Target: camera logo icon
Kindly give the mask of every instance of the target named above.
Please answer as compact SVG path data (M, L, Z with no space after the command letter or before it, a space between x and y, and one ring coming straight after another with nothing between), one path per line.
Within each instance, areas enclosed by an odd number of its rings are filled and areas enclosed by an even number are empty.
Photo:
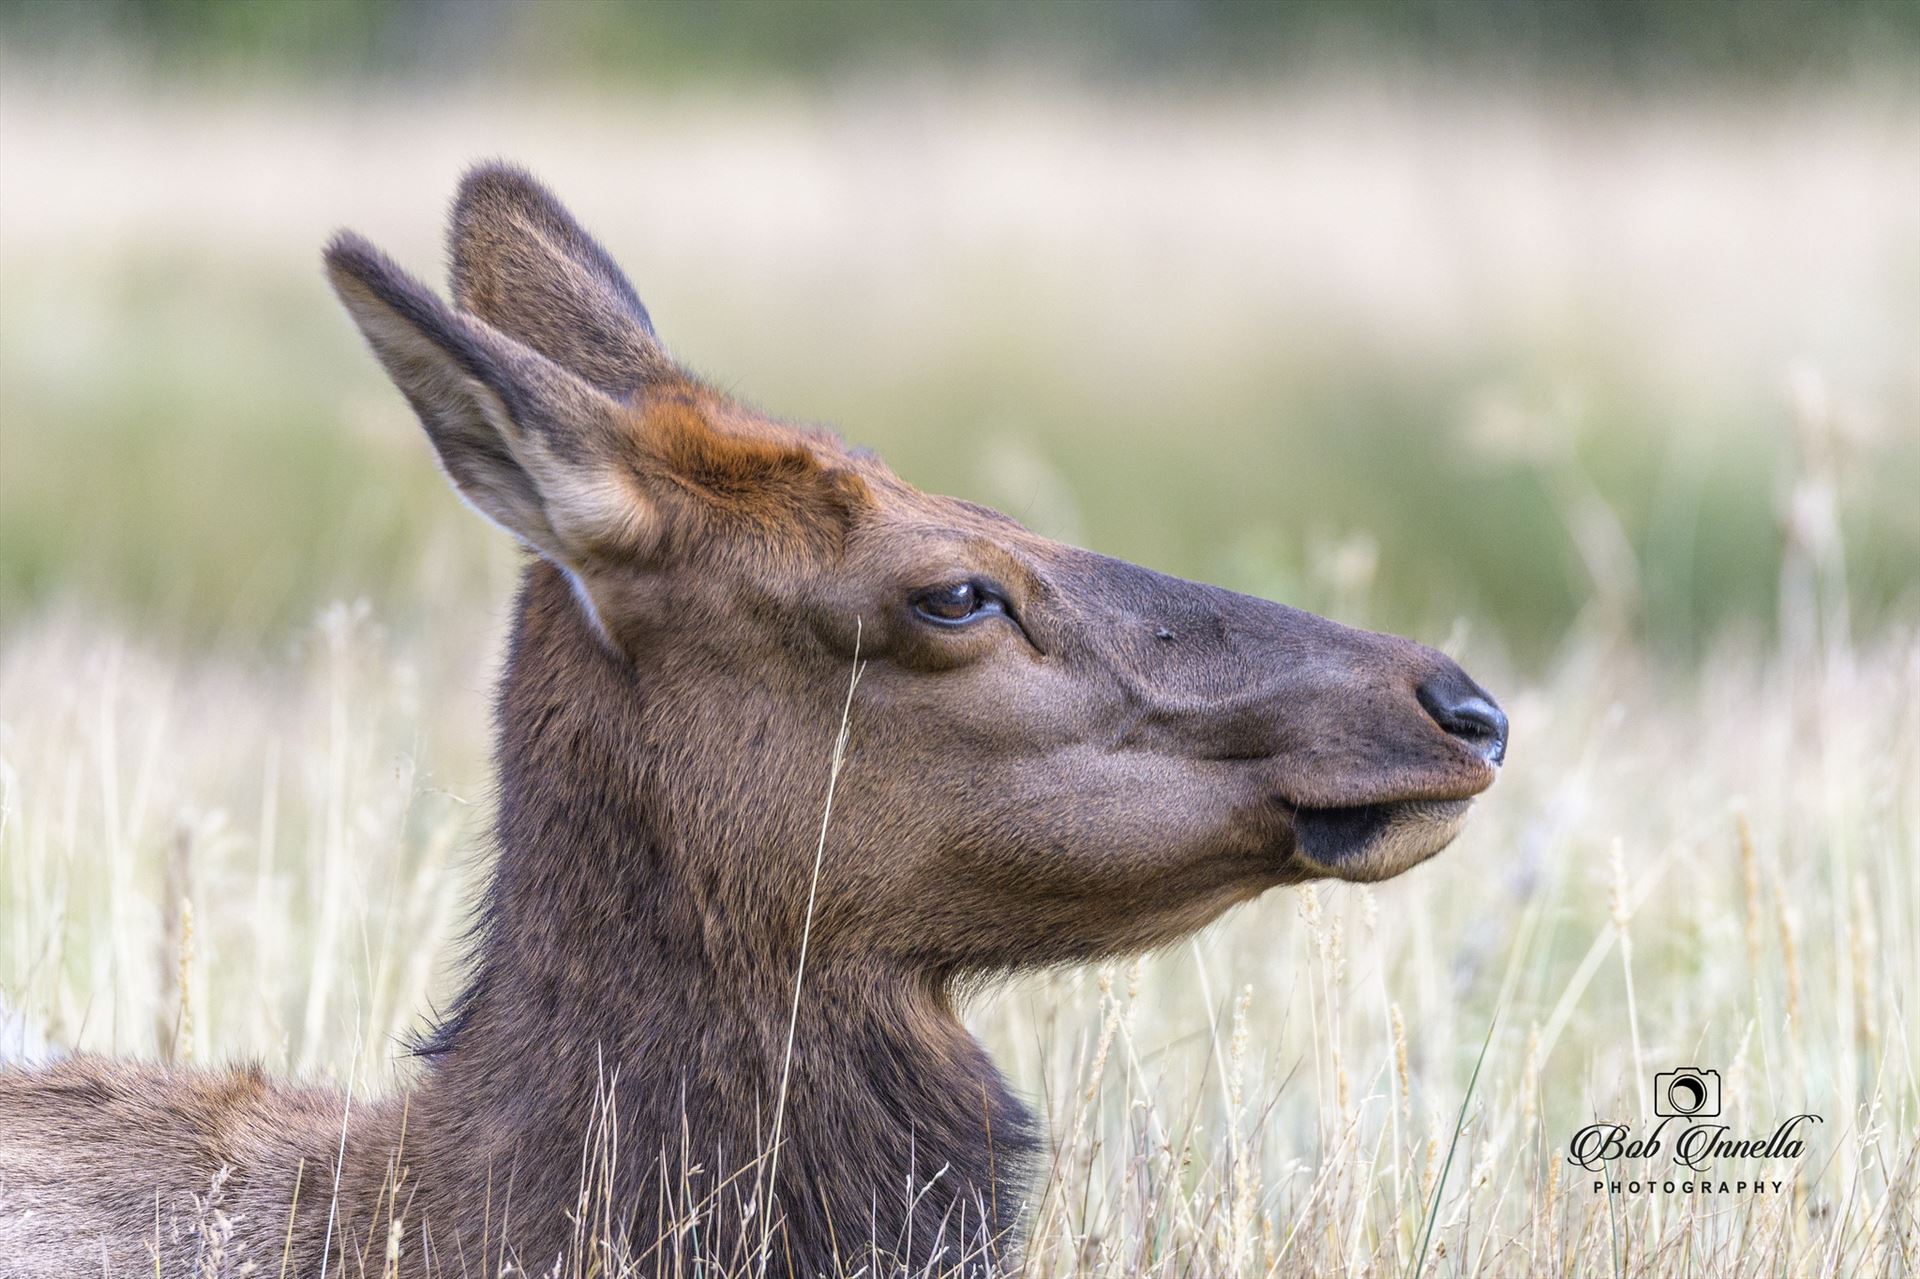
M1654 1074L1654 1109L1656 1116L1689 1119L1717 1117L1721 1111L1721 1082L1718 1070L1683 1067Z

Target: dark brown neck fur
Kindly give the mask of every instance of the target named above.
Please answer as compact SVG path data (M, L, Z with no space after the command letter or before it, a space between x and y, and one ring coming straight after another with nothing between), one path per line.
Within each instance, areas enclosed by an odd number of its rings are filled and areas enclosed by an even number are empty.
M477 969L448 1022L426 1050L434 1062L412 1106L427 1177L418 1190L430 1215L456 1204L463 1238L473 1232L481 1203L511 1181L512 1215L503 1233L528 1267L542 1271L571 1238L583 1156L611 1096L619 1151L606 1174L628 1246L639 1255L694 1208L704 1217L699 1232L665 1248L750 1268L764 1216L746 1217L771 1133L792 1010L801 902L742 905L684 841L726 813L677 813L657 773L670 766L644 668L610 655L592 638L560 573L539 563L528 571L500 702L500 860L480 919ZM1010 1250L1034 1143L1029 1119L953 1012L939 980L816 951L803 981L777 1170L777 1230L769 1272L806 1275L928 1261Z

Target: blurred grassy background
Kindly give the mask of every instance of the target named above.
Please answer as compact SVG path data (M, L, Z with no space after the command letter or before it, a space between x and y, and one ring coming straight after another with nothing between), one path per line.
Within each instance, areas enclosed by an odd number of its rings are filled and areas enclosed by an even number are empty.
M437 280L439 214L464 163L507 154L550 180L627 263L671 345L691 363L772 410L835 423L923 485L984 500L1104 551L1440 640L1471 622L1474 644L1533 667L1596 614L1684 666L1727 631L1773 628L1794 494L1809 460L1829 479L1850 604L1863 626L1913 611L1920 524L1909 491L1920 472L1920 6L1629 4L811 4L10 3L0 6L0 611L15 620L60 602L193 647L224 637L244 646L304 624L326 600L360 594L405 629L449 596L497 596L509 552L443 492L411 424L320 285L315 251L333 225L355 224ZM1824 420L1796 435L1795 384Z
M822 80L885 67L969 69L1016 59L1110 80L1262 78L1329 62L1443 61L1456 67L1578 73L1626 83L1704 77L1750 83L1848 75L1866 61L1896 64L1920 42L1920 15L1900 0L1773 0L1759 5L1690 0L1328 0L1307 4L1264 4L1241 0L1121 0L1115 3L1003 0L766 0L522 3L517 0L265 0L244 4L223 0L3 0L11 41L64 54L105 41L115 56L147 60L164 70L305 77L415 74L688 82L721 78Z
M1213 1238L1221 1220L1261 1231L1279 1273L1408 1273L1432 1203L1451 1273L1721 1273L1848 1275L1910 1263L1920 1089L1911 1001L1920 926L1920 4L1465 0L1297 4L599 4L0 0L0 995L50 1042L386 1080L401 1033L451 990L462 905L485 866L487 701L516 555L447 491L412 420L320 280L318 248L351 224L439 283L443 208L469 161L507 155L542 174L627 265L669 345L692 366L770 410L835 424L924 486L977 499L1097 549L1448 645L1499 693L1515 721L1515 757L1456 849L1387 888L1273 895L1131 974L1052 973L975 1006L971 1021L1056 1120L1056 1176L1081 1206L1035 1227L1039 1274L1241 1273L1246 1247ZM1648 1068L1716 1065L1745 1128L1811 1108L1831 1120L1791 1196L1682 1205L1560 1194L1564 1138L1596 1114L1640 1114ZM1452 1181L1434 1189L1457 1114L1469 1128ZM1505 1006L1470 1112L1462 1107L1489 1022Z

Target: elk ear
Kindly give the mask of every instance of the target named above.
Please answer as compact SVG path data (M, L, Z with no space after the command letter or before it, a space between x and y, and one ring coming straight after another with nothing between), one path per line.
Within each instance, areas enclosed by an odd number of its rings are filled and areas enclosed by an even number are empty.
M359 236L341 232L324 252L330 282L384 367L419 417L452 484L477 510L547 558L576 574L594 549L633 540L644 506L617 478L611 425L619 408L583 380L481 321L456 313Z
M454 204L449 235L454 303L618 399L626 399L652 379L675 371L656 338L647 311L629 281L605 251L544 186L518 167L494 163L474 167L462 180Z

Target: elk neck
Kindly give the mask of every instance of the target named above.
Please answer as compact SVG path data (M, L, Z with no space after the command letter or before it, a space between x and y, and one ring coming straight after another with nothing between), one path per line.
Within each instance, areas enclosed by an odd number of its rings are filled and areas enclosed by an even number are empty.
M473 973L442 1027L423 1050L430 1063L412 1105L420 1166L442 1168L420 1191L465 1197L513 1175L517 1226L534 1236L563 1228L580 1188L555 1170L575 1170L611 1112L619 1132L608 1190L635 1215L616 1227L645 1242L694 1203L709 1213L704 1237L723 1238L754 1195L755 1159L765 1168L784 1065L790 1061L777 1170L781 1249L797 1272L828 1266L835 1238L868 1240L903 1260L933 1260L938 1240L963 1247L1004 1240L1019 1216L1035 1140L1030 1119L954 1012L944 980L832 954L810 953L795 1005L799 934L782 911L747 912L727 891L741 877L712 858L753 859L759 849L695 847L695 832L726 827L727 810L693 822L663 798L662 771L687 765L647 713L658 669L611 656L592 635L560 573L541 562L528 569L499 698L497 865L477 922ZM810 859L812 846L778 855Z

